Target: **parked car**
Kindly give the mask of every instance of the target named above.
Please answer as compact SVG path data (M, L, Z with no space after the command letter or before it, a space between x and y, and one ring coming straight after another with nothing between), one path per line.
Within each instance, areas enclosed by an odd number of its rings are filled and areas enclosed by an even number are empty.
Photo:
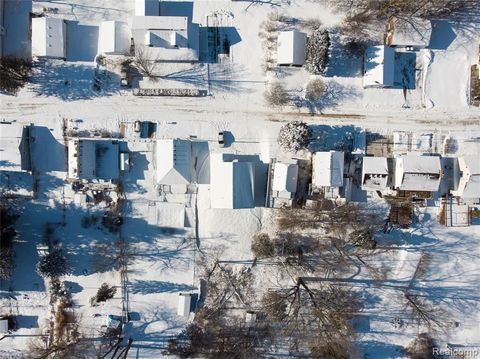
M224 136L224 132L222 131L218 133L218 143L220 147L224 147L225 145Z

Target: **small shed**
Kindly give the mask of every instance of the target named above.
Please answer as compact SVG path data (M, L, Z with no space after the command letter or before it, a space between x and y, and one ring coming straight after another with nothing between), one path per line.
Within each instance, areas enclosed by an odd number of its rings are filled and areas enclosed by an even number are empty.
M451 199L444 204L446 208L445 209L445 225L448 227L462 227L469 226L471 222L470 214L470 210L468 205L462 205L455 203Z
M177 315L184 317L188 317L190 313L191 308L192 294L190 293L179 293L179 298L177 311Z
M130 38L128 29L127 24L122 22L116 21L103 21L100 25L99 29L98 46L98 53L113 54L123 54L128 52L130 47Z
M430 20L416 17L405 19L395 17L391 17L387 22L386 45L396 47L411 47L417 49L421 49L429 46L432 32L432 24Z
M66 58L66 22L62 19L47 17L36 17L32 19L31 29L32 33L32 56L51 58Z
M283 66L301 66L305 63L306 51L306 47L307 35L304 33L297 30L287 31L279 32L278 36L277 45L277 64Z
M8 326L9 322L8 319L4 319L0 320L0 334L3 334L8 333L8 329L9 325Z
M393 48L386 46L372 46L367 48L364 57L364 68L363 85L365 88L372 87L392 87L394 84L394 68L395 56Z
M387 188L388 176L389 173L388 170L387 158L383 157L364 157L362 165L362 189L367 190L374 191L379 190L383 190Z

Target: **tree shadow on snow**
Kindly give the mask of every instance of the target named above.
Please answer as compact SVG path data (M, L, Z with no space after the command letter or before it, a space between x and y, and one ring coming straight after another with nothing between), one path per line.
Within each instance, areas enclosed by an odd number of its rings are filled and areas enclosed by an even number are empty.
M142 294L163 293L167 292L169 293L190 291L196 288L188 284L176 283L167 281L145 280L137 280L130 284L129 289L135 294Z
M318 112L320 113L326 109L331 108L335 108L341 105L344 100L358 98L361 96L361 92L354 86L345 86L333 81L331 81L326 83L325 91L322 97L317 101L311 101L306 99L303 95L304 94L293 96L292 100L294 105L299 108L307 108L309 112L313 114Z
M42 61L35 63L35 69L32 79L32 90L37 96L56 97L64 101L71 101L94 98L95 97L108 96L117 93L116 87L111 86L104 89L100 92L94 91L92 86L95 74L95 68L93 63L76 63L58 60L54 61ZM114 79L117 75L108 71L102 75L105 78L110 78Z

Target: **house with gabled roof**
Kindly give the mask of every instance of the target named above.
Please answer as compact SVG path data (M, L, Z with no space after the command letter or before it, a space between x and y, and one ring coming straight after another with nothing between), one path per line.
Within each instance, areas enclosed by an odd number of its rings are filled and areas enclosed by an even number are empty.
M424 156L412 153L408 153L395 158L394 173L394 181L393 188L399 190L403 191L422 192L436 192L439 188L442 175L440 156Z
M103 180L108 181L120 178L120 157L119 144L117 140L85 139L76 139L69 140L68 145L68 178L72 180L83 180L87 181L98 180Z
M254 193L255 177L255 165L250 162L242 162L230 155L221 153L216 153L210 155L210 168L211 172L210 179L211 183L210 190L211 208L233 209L250 208L255 207Z
M454 196L460 198L462 202L469 204L480 204L480 162L477 156L469 155L471 156L464 156L457 159L454 163L454 189L449 192Z
M385 190L387 187L389 173L388 168L387 157L363 157L362 166L362 180L361 189L369 191L378 191Z
M319 191L323 192L326 198L330 198L332 199L340 197L340 189L344 184L344 153L337 151L331 151L327 152L314 152L312 160L312 192Z
M430 20L416 17L400 18L392 16L387 23L385 43L389 46L396 47L411 47L417 49L425 48L429 46L432 32L432 24Z
M156 183L162 185L187 185L191 183L193 179L192 144L190 140L176 139L163 139L157 141L155 145L155 167Z

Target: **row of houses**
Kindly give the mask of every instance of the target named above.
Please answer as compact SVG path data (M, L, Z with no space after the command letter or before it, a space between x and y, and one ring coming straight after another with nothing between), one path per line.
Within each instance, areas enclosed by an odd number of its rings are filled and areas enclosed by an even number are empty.
M132 24L130 28L127 23L118 21L104 21L99 25L98 48L98 54L129 54L133 46L146 60L192 62L199 61L199 32L198 25L194 24L186 16L160 16L159 0L135 0L135 13L132 19ZM66 58L67 26L67 21L58 17L32 17L32 55L41 58Z
M266 193L266 205L276 207L291 206L296 194L300 175L298 160L292 159L288 161L271 161L268 171L268 176L257 182L261 162L253 160L251 156L245 156L223 153L213 153L209 155L210 177L210 195L212 208L255 208L258 193ZM440 156L414 153L405 153L392 158L366 156L362 158L360 190L421 198L430 198L439 190L444 173ZM72 180L114 180L119 179L121 171L128 171L128 153L121 151L117 140L92 139L71 139L68 145L68 177ZM196 163L192 149L192 141L185 139L162 139L156 141L154 152L155 182L164 192L183 194L189 192L189 185L197 182ZM326 199L349 201L353 185L353 176L347 173L348 162L346 158L347 153L336 151L324 151L312 153L310 168L306 171L312 176L307 188L309 196ZM449 193L465 203L476 204L480 202L480 164L471 155L453 159L453 172Z

